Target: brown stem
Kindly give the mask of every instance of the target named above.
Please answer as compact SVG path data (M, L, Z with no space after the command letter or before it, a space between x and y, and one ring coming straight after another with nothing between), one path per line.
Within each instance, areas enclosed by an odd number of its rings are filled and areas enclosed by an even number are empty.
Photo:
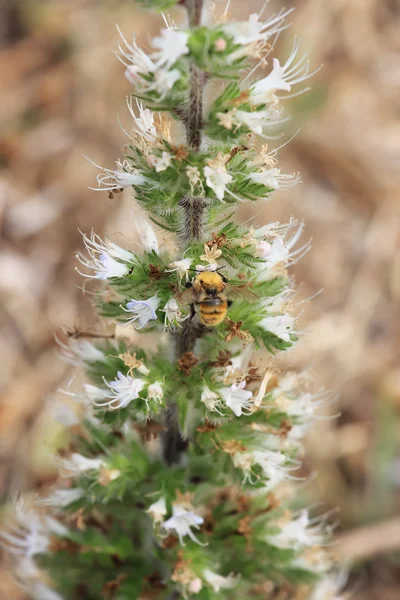
M203 221L204 211L206 204L205 199L201 197L194 197L184 196L179 203L184 211L184 222L182 234L182 240L186 246L186 244L192 241L201 241L203 234Z
M203 89L205 81L205 75L192 63L190 74L190 85L188 106L185 121L187 142L190 148L196 152L200 151L201 143L201 132L203 124ZM183 437L179 429L178 415L178 406L173 400L168 406L166 414L166 429L163 439L163 454L166 464L179 464L182 454L187 447L187 442ZM183 230L181 238L184 245L194 240L201 240L203 236L203 217L205 205L204 198L184 196L180 201L185 217ZM177 358L192 350L196 340L201 334L194 320L187 321L176 341L177 347ZM201 24L203 5L203 0L186 0L186 7L188 11L190 27L195 27Z

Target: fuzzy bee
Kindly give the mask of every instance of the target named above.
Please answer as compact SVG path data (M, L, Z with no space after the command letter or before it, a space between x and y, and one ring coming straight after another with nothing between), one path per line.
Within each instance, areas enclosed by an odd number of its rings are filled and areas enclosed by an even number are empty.
M193 278L192 282L187 282L186 287L191 288L193 302L192 307L193 315L198 314L201 323L209 327L213 327L218 325L223 322L227 315L227 309L233 302L227 298L225 291L228 279L216 271L201 271Z

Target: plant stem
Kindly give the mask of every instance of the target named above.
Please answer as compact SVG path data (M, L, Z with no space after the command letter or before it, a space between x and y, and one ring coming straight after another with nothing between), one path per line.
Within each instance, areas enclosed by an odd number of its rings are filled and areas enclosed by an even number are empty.
M188 104L185 121L187 142L191 149L198 152L201 146L201 133L203 122L203 88L206 76L192 63L190 73L190 86ZM163 436L163 454L166 464L176 464L180 462L180 457L187 447L187 443L184 439L179 429L178 415L178 406L173 400L168 406L166 413L166 430ZM206 204L204 198L183 196L180 203L185 215L183 231L181 237L182 243L185 245L195 240L201 240L203 236L203 217ZM176 359L193 349L196 339L202 334L202 328L191 319L187 319L176 341ZM203 0L186 0L190 26L195 27L201 24L203 5Z

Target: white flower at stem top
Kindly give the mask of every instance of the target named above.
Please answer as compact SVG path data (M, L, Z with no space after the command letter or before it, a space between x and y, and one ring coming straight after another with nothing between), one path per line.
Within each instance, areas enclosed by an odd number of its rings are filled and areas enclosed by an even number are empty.
M190 315L183 315L180 309L179 305L177 301L174 297L171 297L165 305L163 309L160 310L165 313L165 319L164 323L166 327L170 326L175 327L180 327L180 323L187 319Z
M294 317L292 317L288 314L284 313L286 314L275 316L269 316L262 318L259 324L262 328L268 332L272 333L287 343L291 341L290 335L294 333L293 328L295 321Z
M307 53L296 62L294 62L300 46L300 40L296 39L291 53L288 59L282 67L277 58L273 58L273 69L268 75L251 86L249 98L251 104L254 105L264 104L278 101L274 93L278 91L285 91L290 92L293 85L306 80L313 76L316 71L309 73L309 63L307 59Z
M237 584L239 577L231 573L225 577L218 574L208 569L203 570L203 577L207 583L211 586L216 593L220 592L221 590L228 589L233 589Z
M197 539L191 528L199 529L201 524L205 521L202 517L191 511L189 511L183 506L179 504L174 504L172 517L165 521L164 528L168 531L174 532L178 535L181 545L185 545L183 539L187 535L195 542L200 545L204 545Z
M267 535L266 541L277 548L299 550L306 547L310 547L319 545L323 543L325 538L321 523L313 524L309 517L308 511L304 509L298 517L286 521L279 525L280 529L279 533Z
M253 393L244 389L246 384L244 380L238 384L234 384L228 388L221 388L219 392L226 404L233 412L238 417L244 414L251 414L253 405Z
M206 183L208 187L212 190L217 198L221 201L223 201L227 185L233 180L232 176L226 171L226 167L223 165L213 167L209 166L205 166L203 170L206 178Z
M97 407L107 407L113 410L124 408L130 404L134 400L138 398L140 393L145 385L145 380L139 378L135 378L128 374L128 375L118 372L116 379L110 382L104 381L110 391L109 393L105 394L102 400L94 400Z
M148 325L149 321L157 319L156 311L159 306L160 302L159 298L155 295L147 300L136 300L132 299L127 303L126 308L122 307L124 311L133 315L127 319L126 325L133 324L136 329L142 329Z
M92 231L90 237L82 234L85 247L91 259L88 259L78 254L76 256L80 263L89 270L94 271L93 275L86 273L82 273L77 269L78 272L85 277L105 280L114 277L122 277L129 273L130 269L137 264L137 258L133 253L120 247L106 238L103 242L100 237Z

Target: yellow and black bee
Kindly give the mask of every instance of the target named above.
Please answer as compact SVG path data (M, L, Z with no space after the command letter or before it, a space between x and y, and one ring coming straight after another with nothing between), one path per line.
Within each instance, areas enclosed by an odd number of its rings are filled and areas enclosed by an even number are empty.
M218 325L223 322L227 315L227 309L233 303L227 297L225 290L227 283L227 278L216 271L201 271L193 278L192 282L187 283L185 286L191 288L193 302L192 306L193 314L197 314L201 323L209 327L213 327Z

